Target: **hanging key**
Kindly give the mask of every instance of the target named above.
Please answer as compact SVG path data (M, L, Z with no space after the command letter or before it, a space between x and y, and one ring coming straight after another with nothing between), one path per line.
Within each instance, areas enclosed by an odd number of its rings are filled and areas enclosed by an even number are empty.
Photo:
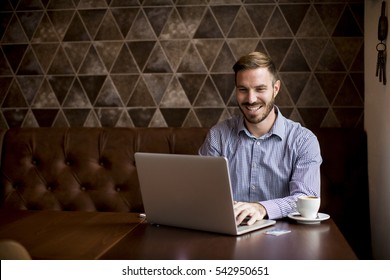
M376 74L377 78L379 75L379 81L386 85L387 80L386 77L386 47L385 40L387 39L388 29L388 20L386 16L386 2L382 0L381 10L381 14L379 18L378 27L378 40L381 42L377 44L376 49L378 51L377 62Z
M383 50L379 50L378 52L377 59L376 76L378 77L379 75L379 82L382 82L383 72L383 67L384 63L383 60L384 52Z
M381 53L381 61L382 77L383 83L385 86L387 81L386 74L386 53L384 50L382 55Z
M378 52L377 59L376 76L378 77L379 75L379 81L381 82L383 81L384 86L386 83L386 45L383 43L379 43L376 48Z

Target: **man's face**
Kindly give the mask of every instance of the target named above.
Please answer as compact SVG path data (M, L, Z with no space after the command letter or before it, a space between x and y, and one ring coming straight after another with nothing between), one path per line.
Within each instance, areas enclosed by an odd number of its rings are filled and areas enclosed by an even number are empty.
M273 78L267 68L258 68L247 70L239 71L236 76L236 96L237 102L241 111L249 123L256 124L260 123L267 118L268 114L273 110L275 99L280 87L280 82L279 80L272 84Z

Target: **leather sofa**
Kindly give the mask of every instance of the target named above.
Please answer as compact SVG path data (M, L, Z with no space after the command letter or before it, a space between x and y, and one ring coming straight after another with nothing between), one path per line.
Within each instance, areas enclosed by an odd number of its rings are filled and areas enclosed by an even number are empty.
M183 154L196 154L207 133L208 128L14 128L7 130L0 130L0 208L8 209L76 211L104 211L143 212L143 207L134 158L134 153L138 151ZM323 160L321 168L321 212L330 214L359 258L364 259L371 259L371 247L367 165L367 144L366 133L359 129L333 128L320 128L312 130L319 138Z

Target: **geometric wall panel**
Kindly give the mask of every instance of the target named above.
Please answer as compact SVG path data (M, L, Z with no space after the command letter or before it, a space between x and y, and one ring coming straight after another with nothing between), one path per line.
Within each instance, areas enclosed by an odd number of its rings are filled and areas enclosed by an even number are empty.
M257 50L267 52L275 61L283 86L275 102L284 114L308 127L364 127L364 1L279 1L275 0L263 1L244 0L240 1L128 0L68 1L44 0L1 0L0 5L0 128L50 126L56 127L111 126L155 127L159 126L208 127L239 112L235 99L234 75L231 67L241 55Z

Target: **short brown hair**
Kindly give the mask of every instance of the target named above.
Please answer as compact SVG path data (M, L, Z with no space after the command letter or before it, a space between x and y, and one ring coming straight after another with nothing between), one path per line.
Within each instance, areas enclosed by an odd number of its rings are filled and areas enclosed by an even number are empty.
M270 57L264 53L260 52L253 52L243 56L234 64L233 69L235 73L235 77L239 71L242 71L252 69L263 68L267 68L274 78L273 83L278 79L277 76L277 72L276 67L274 63Z

